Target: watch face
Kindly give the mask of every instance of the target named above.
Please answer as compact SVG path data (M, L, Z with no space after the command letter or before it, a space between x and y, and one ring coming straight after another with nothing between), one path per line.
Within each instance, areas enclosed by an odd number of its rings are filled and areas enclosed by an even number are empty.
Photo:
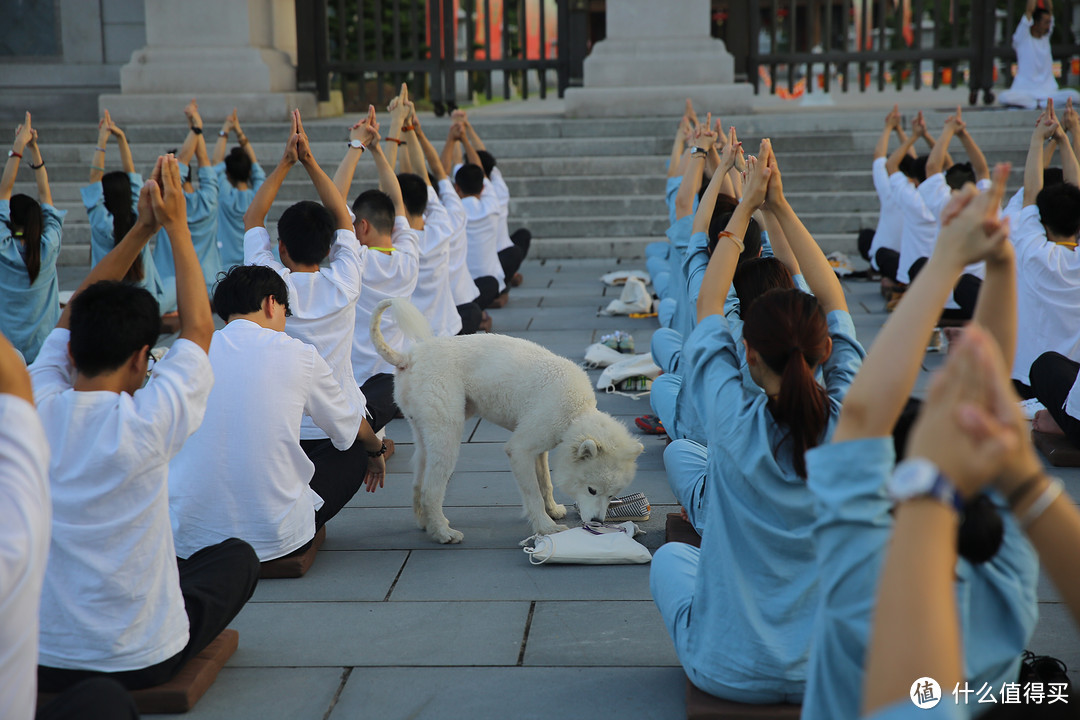
M363 146L360 140L354 139L350 141L349 145L353 148L360 149L358 148L364 147Z
M898 499L906 499L929 492L933 486L937 475L937 469L934 464L924 459L919 458L902 462L895 470L888 483L889 494Z

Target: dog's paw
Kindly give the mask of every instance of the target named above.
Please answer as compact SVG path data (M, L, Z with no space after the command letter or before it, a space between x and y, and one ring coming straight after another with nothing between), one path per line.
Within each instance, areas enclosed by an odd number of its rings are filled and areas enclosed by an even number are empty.
M568 512L564 504L556 504L547 509L547 513L551 518L556 520L564 518Z
M443 544L456 544L461 542L464 537L463 533L452 528L447 527L438 531L431 533L433 538L437 541Z

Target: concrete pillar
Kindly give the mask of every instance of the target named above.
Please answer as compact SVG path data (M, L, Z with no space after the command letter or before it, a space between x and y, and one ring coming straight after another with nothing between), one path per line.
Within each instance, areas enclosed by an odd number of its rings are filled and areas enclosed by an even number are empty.
M241 118L248 121L284 121L294 106L312 116L318 111L314 94L296 92L295 53L295 17L292 3L273 0L145 0L146 46L132 53L131 61L121 69L121 95L102 95L98 103L123 122L173 122L182 116L182 107L188 96L197 98L203 117L218 119L237 107Z
M752 85L734 83L734 62L721 40L710 37L710 0L679 0L675 2L658 2L654 0L619 0L606 3L606 39L598 43L584 63L584 87L568 89L566 93L567 115L582 117L664 115L680 115L686 98L690 96L699 110L729 113L750 111L753 95Z

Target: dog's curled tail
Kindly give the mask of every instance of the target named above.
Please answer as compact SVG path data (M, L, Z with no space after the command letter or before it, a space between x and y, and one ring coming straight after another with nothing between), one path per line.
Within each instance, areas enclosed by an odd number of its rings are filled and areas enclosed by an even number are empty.
M370 335L375 349L382 358L396 367L401 368L406 364L406 357L388 345L381 331L381 317L387 308L392 308L392 313L396 323L409 339L416 342L433 338L433 333L427 320L414 305L405 298L388 298L379 302L372 313L370 324Z

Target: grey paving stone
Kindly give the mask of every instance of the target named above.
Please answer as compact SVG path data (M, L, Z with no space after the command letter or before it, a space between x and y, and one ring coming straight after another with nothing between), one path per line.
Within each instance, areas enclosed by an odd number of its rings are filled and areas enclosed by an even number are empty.
M241 645L231 664L242 667L303 667L486 665L512 665L517 662L530 603L496 602L466 603L352 602L309 602L300 603L254 603L246 606L231 625L240 631Z
M407 551L334 551L322 550L318 554L311 568L302 579L264 579L260 581L250 602L301 602L315 598L322 602L331 601L381 601L385 598L408 555ZM327 526L327 534L334 533L334 519Z
M408 444L414 442L414 437L413 432L408 420L401 418L393 420L385 426L386 437L393 439L396 444ZM462 442L467 442L473 433L480 419L475 417L466 420L463 427ZM390 462L395 461L392 457Z
M451 476L443 507L496 506L521 506L521 496L511 471L507 469L501 472L477 472L460 474L458 478ZM374 493L358 492L345 507L412 507L412 491L413 479L411 473L388 475L386 486ZM328 527L333 525L333 519Z
M352 672L329 720L376 718L382 720L447 720L452 717L478 720L549 720L574 716L592 718L632 718L636 720L680 720L685 717L684 693L685 677L679 668L544 668L512 667L507 668L358 668Z
M1040 617L1029 649L1040 655L1050 655L1064 661L1069 669L1069 675L1074 685L1080 678L1080 633L1068 609L1064 604L1045 602L1040 602L1039 607Z
M235 720L239 718L260 718L264 720L323 720L342 683L345 672L344 668L239 668L226 666L219 674L215 682L194 708L182 716L191 720ZM178 716L152 714L141 716L147 719L156 718L164 720ZM242 635L240 643L242 648L246 639Z
M523 338L539 344L558 354L573 358L583 356L585 348L593 342L593 337L596 331L591 329L572 329L533 331L518 331L507 333L514 336ZM577 355L564 353L564 348L576 348ZM576 352L569 349L569 353Z
M483 443L474 442L461 444L455 469L456 473L470 472L503 471L509 469L509 462L501 442L493 443ZM392 461L396 468L410 468L411 459L415 450L415 445L409 443L398 448Z
M538 602L535 607L524 659L525 666L609 666L615 657L622 666L678 666L678 660L659 613L652 601L610 602Z
M524 518L520 505L505 507L445 507L445 513L452 527L465 535L463 543L443 545L436 542L418 528L410 504L409 508L344 508L334 520L338 525L328 535L324 550L415 549L440 549L455 551L482 548L518 548L520 542L532 534L530 526ZM571 513L570 524L578 524L577 514Z
M413 550L390 597L390 601L535 600L651 600L648 582L648 565L595 566L575 565L532 565L524 551L518 550L474 550L468 553L445 553L435 550Z

